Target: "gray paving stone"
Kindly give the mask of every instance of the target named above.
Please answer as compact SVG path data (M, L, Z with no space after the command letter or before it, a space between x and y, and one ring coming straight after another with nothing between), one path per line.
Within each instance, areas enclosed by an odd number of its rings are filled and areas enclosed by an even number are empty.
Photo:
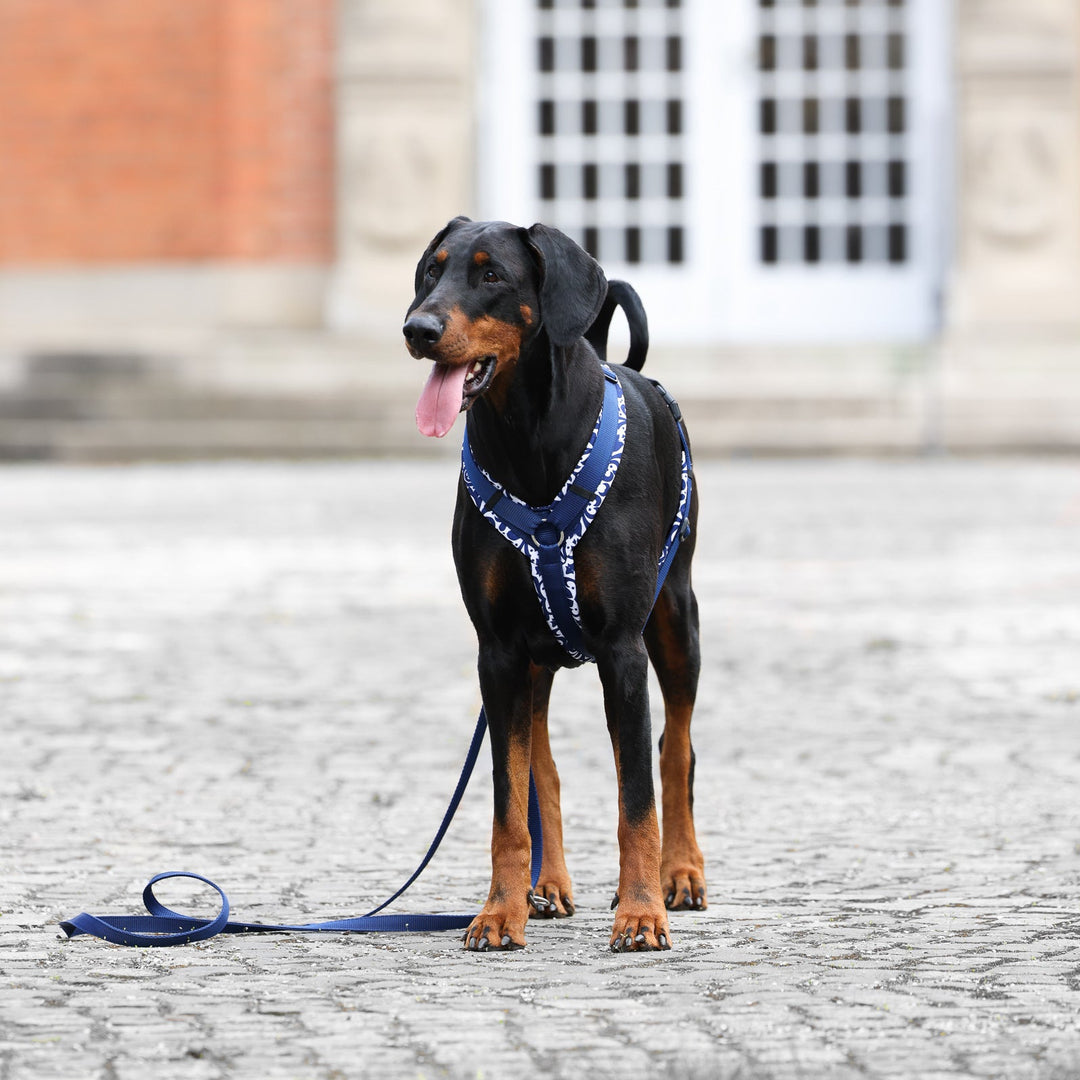
M615 956L605 950L617 864L613 770L594 672L582 669L556 680L552 739L563 778L567 847L580 911L573 919L530 926L528 950L503 956L466 955L453 935L230 937L173 950L118 949L90 939L61 940L56 922L81 910L136 913L143 882L160 869L191 869L219 881L241 920L308 920L358 914L396 888L422 853L450 794L478 708L472 633L461 607L447 543L455 474L453 462L0 468L0 1080L405 1077L633 1076L765 1080L811 1077L1075 1077L1080 1065L1080 471L1072 461L700 462L703 515L696 575L707 658L696 725L698 822L710 876L710 911L672 916L676 948L665 955ZM481 768L442 851L399 910L474 910L486 887L491 782ZM208 911L208 895L176 882L161 888L165 903Z

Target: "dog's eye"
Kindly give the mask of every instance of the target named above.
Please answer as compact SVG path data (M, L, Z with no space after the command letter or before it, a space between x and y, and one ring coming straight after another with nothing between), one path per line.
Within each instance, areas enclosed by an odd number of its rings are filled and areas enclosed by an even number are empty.
M484 272L482 279L484 283L495 283L501 280L499 276L495 271L489 269Z
M431 262L426 269L425 278L430 281L435 280L438 276L439 272L439 268L437 264Z

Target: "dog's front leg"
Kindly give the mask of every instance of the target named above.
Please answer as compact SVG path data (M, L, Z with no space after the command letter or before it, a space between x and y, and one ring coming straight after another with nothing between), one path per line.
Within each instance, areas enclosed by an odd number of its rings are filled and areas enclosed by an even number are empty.
M615 951L670 949L671 937L660 882L660 837L653 790L646 650L640 636L618 642L597 659L604 695L606 717L615 755L619 793L619 823L620 871L616 914L610 944Z
M494 811L491 843L492 875L489 896L483 908L465 933L464 944L470 950L523 948L529 910L531 846L528 825L529 769L531 746L531 679L528 661L517 658L498 646L481 647L479 669L481 689L490 733L494 795Z

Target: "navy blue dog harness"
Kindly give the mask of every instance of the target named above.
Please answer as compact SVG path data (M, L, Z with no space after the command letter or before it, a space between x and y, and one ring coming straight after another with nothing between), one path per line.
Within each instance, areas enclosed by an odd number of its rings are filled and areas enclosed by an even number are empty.
M577 594L574 550L600 509L618 470L626 440L626 405L616 372L604 364L605 389L603 402L585 451L555 500L546 507L531 507L492 479L474 460L466 429L462 450L462 474L466 488L477 508L506 540L529 558L534 587L547 623L563 647L574 659L585 662L596 660L584 647ZM666 401L676 421L681 443L681 490L679 506L660 555L654 604L682 539L689 534L689 508L692 489L692 466L689 447L678 405L660 384L650 379Z

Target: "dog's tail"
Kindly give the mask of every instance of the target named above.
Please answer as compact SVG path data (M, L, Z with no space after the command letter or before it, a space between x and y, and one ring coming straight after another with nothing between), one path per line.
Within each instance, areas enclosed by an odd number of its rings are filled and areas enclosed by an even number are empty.
M621 280L609 280L605 301L593 324L584 336L593 347L602 362L606 361L608 330L616 306L621 307L625 314L630 334L630 343L625 365L640 372L645 362L649 342L647 318L641 299L630 284Z

